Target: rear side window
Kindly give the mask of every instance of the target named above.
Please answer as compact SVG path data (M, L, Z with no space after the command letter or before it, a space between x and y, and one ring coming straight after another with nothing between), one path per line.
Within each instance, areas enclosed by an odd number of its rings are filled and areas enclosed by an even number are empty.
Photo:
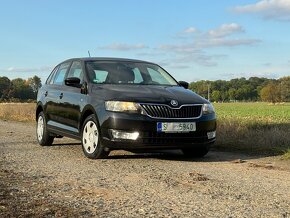
M62 85L67 71L70 65L70 63L69 62L61 64L55 75L53 80L53 84L58 85Z
M55 67L49 76L46 82L46 84L52 84L53 83L53 79L55 75L55 74L57 71L59 67L58 65L57 67Z
M67 76L67 78L71 77L75 77L80 79L81 83L83 82L83 73L81 63L78 61L74 61L71 67L70 68L69 72Z

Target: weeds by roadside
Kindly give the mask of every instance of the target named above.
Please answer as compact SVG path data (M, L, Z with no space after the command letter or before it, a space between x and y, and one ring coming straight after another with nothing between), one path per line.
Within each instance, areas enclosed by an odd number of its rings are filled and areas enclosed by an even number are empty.
M34 103L1 103L0 106L0 119L5 120L19 121L30 122L34 122L35 120L35 110L36 104Z
M217 112L218 123L216 148L224 150L230 150L234 151L237 150L249 153L254 153L283 154L290 149L290 139L289 135L290 129L290 105L289 103L277 105L270 105L266 103L225 103L221 104L214 104Z

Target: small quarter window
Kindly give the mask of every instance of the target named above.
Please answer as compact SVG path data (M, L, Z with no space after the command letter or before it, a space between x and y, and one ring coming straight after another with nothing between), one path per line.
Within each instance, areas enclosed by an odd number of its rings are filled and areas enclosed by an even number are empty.
M81 63L78 61L74 61L71 67L67 76L67 78L74 77L79 78L82 84L83 80L83 73Z
M70 65L70 63L69 62L61 64L55 75L53 80L53 84L58 85L62 85L67 71Z

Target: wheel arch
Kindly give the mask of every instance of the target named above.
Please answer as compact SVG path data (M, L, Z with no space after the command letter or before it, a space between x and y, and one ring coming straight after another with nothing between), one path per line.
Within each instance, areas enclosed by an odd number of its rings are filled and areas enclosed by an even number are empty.
M36 107L36 111L35 116L36 121L37 121L39 113L44 111L43 107L41 103L38 103Z
M79 131L81 132L82 127L84 122L87 117L91 115L95 115L95 116L97 120L97 122L99 122L98 119L98 117L95 110L92 106L88 105L83 109L83 112L82 112L79 124Z

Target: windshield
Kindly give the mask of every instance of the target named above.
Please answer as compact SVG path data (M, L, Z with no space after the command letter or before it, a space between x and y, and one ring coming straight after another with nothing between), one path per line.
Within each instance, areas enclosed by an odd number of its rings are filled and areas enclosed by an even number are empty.
M99 84L120 84L153 85L179 85L167 72L157 65L139 62L111 61L90 61L86 62L86 66L88 73L89 78L92 83Z

